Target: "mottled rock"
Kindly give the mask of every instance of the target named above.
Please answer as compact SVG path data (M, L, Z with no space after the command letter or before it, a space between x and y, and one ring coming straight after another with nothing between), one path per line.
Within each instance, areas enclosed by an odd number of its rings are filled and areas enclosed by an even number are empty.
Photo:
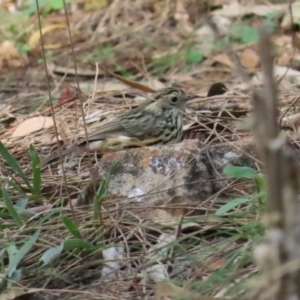
M98 167L98 175L103 179L109 171L111 167L116 161L120 162L121 166L111 179L109 186L108 197L122 198L140 202L145 201L150 204L161 204L169 201L176 202L201 202L227 186L228 180L223 174L223 168L229 163L234 165L255 167L255 162L251 156L255 155L255 148L251 139L230 144L229 143L210 146L204 145L197 140L185 140L180 144L138 148L129 150L104 154Z

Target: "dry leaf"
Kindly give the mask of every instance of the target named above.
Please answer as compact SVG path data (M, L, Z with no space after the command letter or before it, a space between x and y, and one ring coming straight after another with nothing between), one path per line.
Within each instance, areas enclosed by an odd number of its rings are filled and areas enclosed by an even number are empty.
M297 48L299 51L300 49L300 39L299 34L295 33L293 33L292 38L292 42L293 46Z
M157 79L153 79L149 80L149 83L154 90L158 90L161 89L166 88L166 85L159 80ZM171 78L174 79L174 77Z
M276 4L276 5L269 3L266 5L263 4L259 5L249 5L245 11L245 13L250 14L254 14L258 16L265 17L268 13L272 13L277 12L279 16L279 14L283 15L285 10L287 6L286 4Z
M131 81L109 71L102 68L101 69L105 71L109 74L111 75L115 78L122 82L128 86L133 88L136 89L140 90L147 93L153 93L157 92L155 90L148 87L139 83L132 81Z
M13 42L9 41L5 41L0 44L0 70L4 65L14 67L18 67L22 65L19 54Z
M289 66L290 63L293 57L293 52L287 51L285 51L277 60L278 65L283 66Z
M107 7L108 3L107 0L89 0L84 2L84 10L87 11L94 11L102 9L106 7Z
M247 68L249 70L256 70L254 69L258 66L260 59L258 55L253 49L249 48L246 48L242 53L240 57L240 61L243 67Z
M97 93L102 92L115 92L128 90L128 88L122 83L116 80L108 80L110 81L102 82L97 83ZM93 86L90 85L89 88L91 91L93 88Z
M218 29L219 33L222 35L227 35L231 27L232 21L232 20L227 17L223 16L214 16L210 19L215 25ZM214 34L214 32L210 25L206 24L204 24L196 31L196 35L199 37L199 41L200 41L205 37L212 37ZM206 45L206 43L203 43L205 44L201 46L201 50L203 53L202 48L204 47L210 49L212 49L212 45Z
M72 135L71 136L71 132L70 129L68 125L62 117L57 118L58 122L57 121L58 125L58 129L59 133L63 140L65 140L70 139Z
M12 58L18 58L19 56L19 54L13 42L9 41L5 41L0 44L0 58L8 60Z
M108 92L119 92L128 91L128 85L123 83L118 80L112 79L106 80L108 81L103 82L103 80L97 82L96 91L97 93ZM92 92L94 88L94 82L90 82L87 81L80 83L80 90L88 94ZM154 89L157 90L164 88L166 88L164 84L158 80L153 79L155 80L150 80L149 82Z
M28 43L31 48L34 49L38 48L40 39L40 31L38 30L34 32L33 33L30 37ZM43 28L42 29L42 35L44 35L49 32L52 31L60 29L66 29L67 27L67 25L63 23L59 24L56 24L47 26ZM45 45L45 49L56 49L61 47L61 45L60 44L56 44L54 45Z
M12 135L12 137L18 137L25 136L42 129L48 128L52 126L53 126L53 121L52 117L46 117L38 116L40 117L35 117L28 119L23 122L19 124Z
M300 71L294 70L288 67L286 67L276 66L278 65L274 66L274 78L278 86L281 85L283 80L285 79L293 83L300 84ZM258 71L252 79L252 84L255 86L261 86L263 83L263 73Z
M117 79L109 79L103 82L103 79L99 79L96 84L96 93L107 92L113 92L124 91L128 90L128 86L142 91L148 93L154 93L156 90L161 89L166 87L165 84L158 80L154 79L149 81L149 82L154 89L140 83L133 82L111 72L108 72ZM83 92L87 94L92 93L94 89L95 81L84 81L79 83L80 89ZM51 65L50 67L52 72L71 75L75 75L75 71L71 68L67 68ZM96 72L93 70L89 70L77 69L78 76L89 76L87 77L95 76ZM100 74L103 74L102 70ZM75 88L78 85L74 85Z
M189 300L215 300L220 299L218 300L223 300L225 299L210 297L212 296L204 296L197 293L194 293L187 290L183 288L177 286L169 282L158 282L156 285L156 289L154 297L154 300L174 300L184 298L182 299Z
M192 74L180 73L175 73L177 74L172 74L172 80L179 82L189 81L194 79L193 75ZM202 49L201 50L202 52Z
M193 30L193 29L189 21L189 16L184 6L184 1L182 0L177 0L176 5L176 10L174 16L175 20L177 20L180 25L185 31L189 32Z
M95 70L91 70L87 68L85 68L78 66L77 68L77 72L74 71L76 70L72 67L67 67L55 65L54 63L50 63L47 65L49 72L56 74L54 75L60 75L64 76L69 75L75 76L76 74L79 76L95 77L96 73L96 71ZM101 72L100 74L100 71L98 75L102 75L103 73Z
M163 6L161 2L156 1L152 1L151 4L153 9L155 13L160 14L162 12L163 8Z
M290 67L285 67L275 66L274 69L274 74L275 78L280 78L284 77L287 79L293 80L294 83L300 83L300 71L295 70L288 68Z
M232 0L215 0L212 2L212 6L219 6L232 3Z
M273 42L275 46L282 47L290 46L292 42L292 37L289 35L281 35L279 36L275 36L272 38L272 42Z
M243 6L239 4L241 3L235 2L232 3L228 5L224 5L222 9L218 9L211 12L212 15L220 15L232 17L241 17L245 15L253 14L264 17L267 14L275 11L279 13L284 14L285 10L287 6L286 4L268 5L255 5Z
M285 14L284 16L281 23L281 28L286 29L290 29L292 26L291 17L290 12L287 5L286 6ZM297 0L296 2L292 3L292 8L291 6L292 11L294 24L299 24L300 16L300 4Z
M12 106L10 105L4 104L0 104L0 118L2 118L2 117L7 115L9 112Z
M217 62L222 64L231 68L234 68L234 64L233 63L227 54L221 53L223 54L220 54L214 57L213 62Z
M153 210L148 210L143 213L143 217L150 219L155 223L156 223L167 226L170 225L178 225L179 221L180 221L180 217L172 215L172 214L163 209L151 209Z
M288 116L286 116L282 119L281 124L284 127L288 127L292 129L295 127L298 127L300 123L300 113L298 113Z
M223 258L214 258L211 260L206 262L205 265L208 269L210 271L215 271L220 269L224 267L227 262L228 261Z

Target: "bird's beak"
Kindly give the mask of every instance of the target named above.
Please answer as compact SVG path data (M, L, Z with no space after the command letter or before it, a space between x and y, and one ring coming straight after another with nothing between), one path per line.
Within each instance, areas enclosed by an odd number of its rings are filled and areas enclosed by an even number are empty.
M186 95L186 96L185 100L187 101L200 97L197 95Z

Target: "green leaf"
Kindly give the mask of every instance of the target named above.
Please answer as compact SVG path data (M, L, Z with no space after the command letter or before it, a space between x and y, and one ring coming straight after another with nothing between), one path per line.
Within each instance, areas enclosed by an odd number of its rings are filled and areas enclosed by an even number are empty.
M265 191L261 191L255 194L251 197L251 200L256 200L262 197L265 197L266 195Z
M228 165L223 169L223 174L228 175L234 178L257 178L258 175L256 171L253 169L249 167L245 167Z
M275 10L273 11L267 12L265 16L266 19L273 19L277 17L280 13L280 12Z
M196 49L191 49L188 54L187 57L187 62L190 63L198 63L202 62L204 57L203 53Z
M260 191L265 191L265 178L263 176L259 176L259 174L255 179L255 180Z
M7 269L5 273L7 274L10 279L10 277L17 268L20 262L31 249L33 247L37 240L40 234L41 229L38 229L34 234L34 235L29 238L30 239L26 241L20 249L13 253L12 252L8 252L9 256L9 264Z
M110 181L111 177L115 172L116 174L117 169L121 166L119 161L116 161L111 167L106 177L101 183L97 191L96 198L98 201L102 200L105 196L107 192L108 188L108 185Z
M79 230L77 225L76 225L74 221L69 218L64 216L65 217L62 217L63 222L67 229L72 233L74 237L80 239L82 238Z
M241 204L243 204L248 202L251 200L248 198L237 198L235 199L230 201L224 205L219 208L215 213L217 216L221 216L225 214L232 209L237 206Z
M10 244L6 249L6 250L8 254L9 259L13 259L13 258L16 254L18 251L18 249L17 249L15 244Z
M0 154L6 162L13 170L13 171L21 177L30 190L31 192L32 190L32 188L29 181L26 177L16 160L9 152L0 140Z
M28 203L28 199L26 198L24 199L20 199L16 202L15 207L23 209L25 209Z
M14 283L19 283L21 279L22 273L22 269L18 269L14 271L9 278L8 286L9 288L13 286Z
M8 272L8 269L5 270L5 278L8 279L9 279L8 283L8 287L11 285L10 280L17 280L15 281L18 282L18 278L15 276L19 273L17 269L17 266L13 267ZM12 260L18 251L18 250L15 245L16 244L10 244L6 249L6 250L8 254L9 260Z
M277 27L278 27L278 23L277 21L273 21L269 19L267 19L263 21L261 26L269 30L269 32L273 34Z
M99 218L100 220L101 210L102 200L103 200L108 190L108 185L110 181L111 177L117 170L121 166L119 161L116 161L111 167L105 179L100 184L93 202L93 205L94 219L98 220Z
M48 264L49 263L61 254L64 248L64 242L63 242L58 246L52 247L45 251L44 253L40 259L44 264Z
M69 239L64 241L64 250L82 249L89 251L94 251L98 249L99 248L95 246L87 241L83 239L79 239L73 238L75 239Z
M258 41L259 36L258 29L256 28L248 27L243 30L241 40L244 43L254 43Z
M159 58L153 60L153 68L156 73L162 74L168 71L168 70L172 68L180 62L183 61L182 58L184 54L181 52L183 51L173 54L166 55Z
M25 7L27 7L23 10L22 11L23 14L28 16L33 14L37 12L36 0L27 0L25 3ZM49 0L39 0L38 2L40 10L43 9L43 8Z
M23 222L21 218L17 212L14 206L9 198L9 197L6 190L3 187L2 192L2 196L3 196L6 207L10 215L14 220L19 227L23 226Z
M52 0L48 2L50 4L48 4L52 11L53 10L60 10L64 8L64 5L62 0ZM71 0L67 0L65 1L67 5L68 2L69 4Z
M253 43L257 42L259 37L259 33L257 28L251 27L247 25L240 24L233 27L232 28L229 34L230 34L231 38L243 43Z
M32 216L36 214L36 212L30 209L26 209L26 207L28 203L28 198L24 198L26 199L19 199L14 206L18 213L24 212L23 213L27 216ZM23 215L22 217L24 218Z
M37 153L32 145L30 145L29 152L31 159L31 164L33 175L33 194L36 195L40 195L41 193L41 186L42 182L41 177L40 160Z
M31 6L27 8L23 10L22 9L22 14L26 16L29 16L35 13L36 13L36 8L35 6Z

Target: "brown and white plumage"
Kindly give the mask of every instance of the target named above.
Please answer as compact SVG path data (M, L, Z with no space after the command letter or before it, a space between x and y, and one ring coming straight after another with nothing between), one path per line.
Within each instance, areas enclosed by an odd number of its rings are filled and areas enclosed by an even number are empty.
M73 153L78 154L82 154L87 151L98 151L103 152L120 150L125 148L134 147L138 147L155 144L163 144L180 142L182 138L183 126L181 111L188 100L198 97L194 95L187 95L182 89L166 88L154 93L151 100L121 115L114 120L101 126L89 136L88 141L84 140L62 152L63 156ZM55 153L45 158L40 165L43 166L59 157L59 153Z

